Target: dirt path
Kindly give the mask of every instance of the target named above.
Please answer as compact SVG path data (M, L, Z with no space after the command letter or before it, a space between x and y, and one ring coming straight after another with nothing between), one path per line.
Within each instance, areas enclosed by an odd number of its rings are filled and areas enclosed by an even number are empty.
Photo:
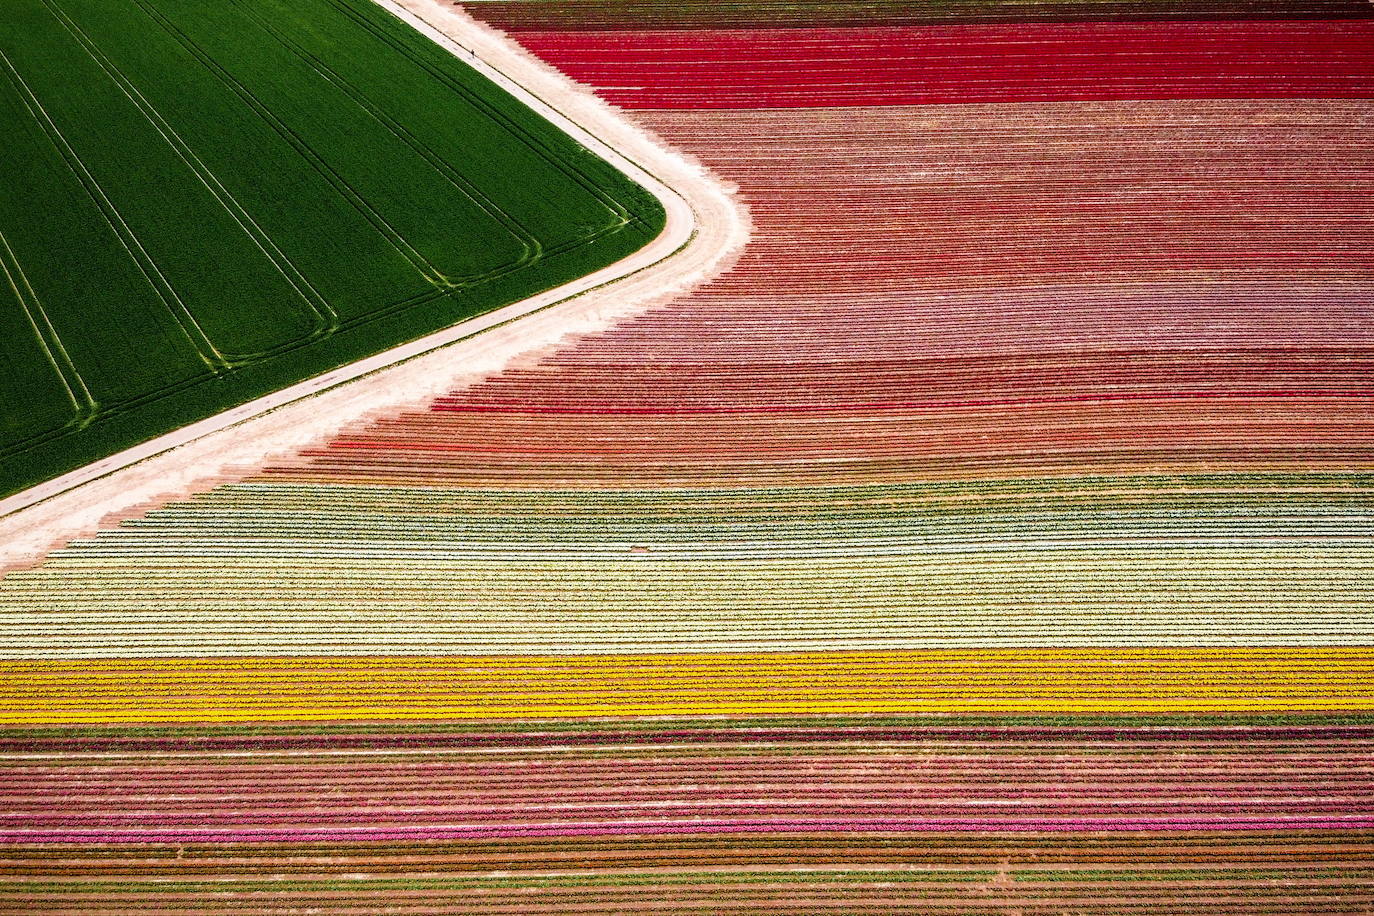
M653 192L668 211L667 226L657 239L630 257L581 279L311 379L109 457L0 501L0 570L29 565L68 540L254 469L271 456L309 446L377 412L416 405L549 351L570 335L594 332L642 312L719 273L732 261L749 236L747 214L728 188L699 165L670 150L613 109L486 26L439 0L376 0L383 6L476 68Z

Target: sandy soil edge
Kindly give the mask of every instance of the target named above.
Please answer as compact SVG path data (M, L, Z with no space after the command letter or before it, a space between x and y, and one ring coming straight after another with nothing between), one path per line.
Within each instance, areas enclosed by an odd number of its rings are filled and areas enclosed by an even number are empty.
M470 64L653 192L669 213L666 228L655 241L622 261L573 282L303 382L117 454L0 501L0 571L31 565L57 546L155 506L242 475L275 456L313 444L378 412L422 405L432 398L483 378L519 361L533 361L570 336L595 332L659 305L727 268L749 237L748 215L732 189L695 162L671 150L608 105L482 23L439 0L375 0Z

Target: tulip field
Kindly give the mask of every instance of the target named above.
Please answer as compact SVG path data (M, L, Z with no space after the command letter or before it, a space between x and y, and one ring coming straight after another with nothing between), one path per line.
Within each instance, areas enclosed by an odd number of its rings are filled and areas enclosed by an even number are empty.
M720 274L607 329L583 333L419 406L374 412L318 441L104 526L0 578L1 906L30 912L519 913L1362 914L1374 892L1374 6L1342 0L1046 0L1042 2L489 0L462 7L738 191L750 239Z

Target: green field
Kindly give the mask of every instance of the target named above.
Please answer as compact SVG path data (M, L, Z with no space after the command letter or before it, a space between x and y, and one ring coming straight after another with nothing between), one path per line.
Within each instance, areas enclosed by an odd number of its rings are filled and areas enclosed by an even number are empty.
M0 197L0 497L256 397L549 288L616 261L650 241L663 227L664 213L654 197L440 47L368 0L5 0L0 7L0 128L4 153Z

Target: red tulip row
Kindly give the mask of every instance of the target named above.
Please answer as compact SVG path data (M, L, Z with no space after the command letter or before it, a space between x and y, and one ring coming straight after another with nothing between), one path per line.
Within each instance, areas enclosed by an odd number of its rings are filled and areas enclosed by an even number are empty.
M1287 22L1105 22L950 25L898 28L847 28L515 33L522 44L577 80L596 86L609 101L631 108L684 109L864 106L1064 100L1226 98L1374 98L1374 22L1353 20Z

